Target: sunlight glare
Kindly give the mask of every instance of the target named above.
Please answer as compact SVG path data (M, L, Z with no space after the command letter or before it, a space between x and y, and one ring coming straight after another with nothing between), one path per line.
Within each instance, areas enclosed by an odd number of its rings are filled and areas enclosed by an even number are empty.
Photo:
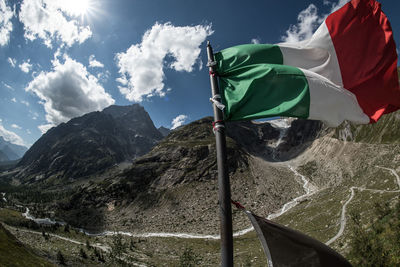
M62 1L62 5L64 10L70 14L74 16L82 16L86 14L90 8L91 6L91 0L68 0L66 1Z

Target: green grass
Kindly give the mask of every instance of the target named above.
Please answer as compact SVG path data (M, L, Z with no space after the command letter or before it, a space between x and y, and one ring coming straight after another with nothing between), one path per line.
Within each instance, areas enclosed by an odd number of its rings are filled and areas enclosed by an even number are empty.
M31 249L23 245L8 231L0 224L0 266L44 266L42 267L51 266L56 266L34 254Z
M30 220L28 220L22 216L21 212L18 211L5 208L0 208L0 221L1 221L9 225L17 226L29 221Z
M298 230L323 242L327 241L336 234L339 229L338 220L339 222L342 204L343 206L342 200L347 200L350 195L349 191L345 189L337 189L329 188L316 193L312 198L312 199L301 203L283 215L276 219L278 223L289 226L291 228Z
M143 263L150 266L179 266L180 260L186 248L190 248L193 253L199 261L198 266L220 266L220 240L191 239L173 238L136 238L122 237L124 244L130 244L130 239L134 240L134 249L129 249L128 245L126 247L125 252L132 261ZM260 243L254 231L243 236L234 238L234 260L235 266L250 266L257 267L266 266L267 262ZM113 237L107 237L102 240L110 244Z

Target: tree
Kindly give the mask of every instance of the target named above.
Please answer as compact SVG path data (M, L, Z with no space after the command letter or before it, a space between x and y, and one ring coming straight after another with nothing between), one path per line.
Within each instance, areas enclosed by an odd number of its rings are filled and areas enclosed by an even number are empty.
M135 244L132 238L130 241L130 250L132 250L132 252L135 248Z
M63 255L60 250L59 250L57 254L57 260L61 265L65 265L65 259Z
M112 249L112 255L117 258L120 258L125 251L126 247L126 244L123 243L122 236L121 234L118 234L113 236Z
M80 256L85 259L87 259L87 255L83 248L80 248Z
M92 248L89 242L89 240L86 240L86 245L87 249L91 249Z
M99 261L104 262L105 262L105 259L102 253L95 247L94 250L94 254L97 258Z
M201 261L201 259L198 255L194 253L192 248L190 247L187 248L186 247L183 253L180 257L180 261L179 266L182 267L192 267L199 266Z

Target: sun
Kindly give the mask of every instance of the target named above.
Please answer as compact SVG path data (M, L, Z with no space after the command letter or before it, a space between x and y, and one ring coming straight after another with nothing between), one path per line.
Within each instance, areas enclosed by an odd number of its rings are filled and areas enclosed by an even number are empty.
M92 5L92 0L65 0L61 2L62 4L62 9L66 11L68 13L73 16L83 16L87 14L90 9Z

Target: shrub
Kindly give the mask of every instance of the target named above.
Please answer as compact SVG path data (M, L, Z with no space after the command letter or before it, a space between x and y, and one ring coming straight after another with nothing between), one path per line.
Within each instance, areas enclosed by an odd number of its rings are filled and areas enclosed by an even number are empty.
M379 204L375 205L375 215L376 220L372 223L371 227L367 228L363 227L360 219L360 215L355 213L351 214L351 219L353 223L352 230L352 238L350 244L351 248L348 257L354 266L400 266L400 203L393 208L392 209L388 203L383 205Z
M180 258L179 266L182 267L192 267L199 266L200 262L201 262L201 258L195 253L191 247L187 248L186 248Z

